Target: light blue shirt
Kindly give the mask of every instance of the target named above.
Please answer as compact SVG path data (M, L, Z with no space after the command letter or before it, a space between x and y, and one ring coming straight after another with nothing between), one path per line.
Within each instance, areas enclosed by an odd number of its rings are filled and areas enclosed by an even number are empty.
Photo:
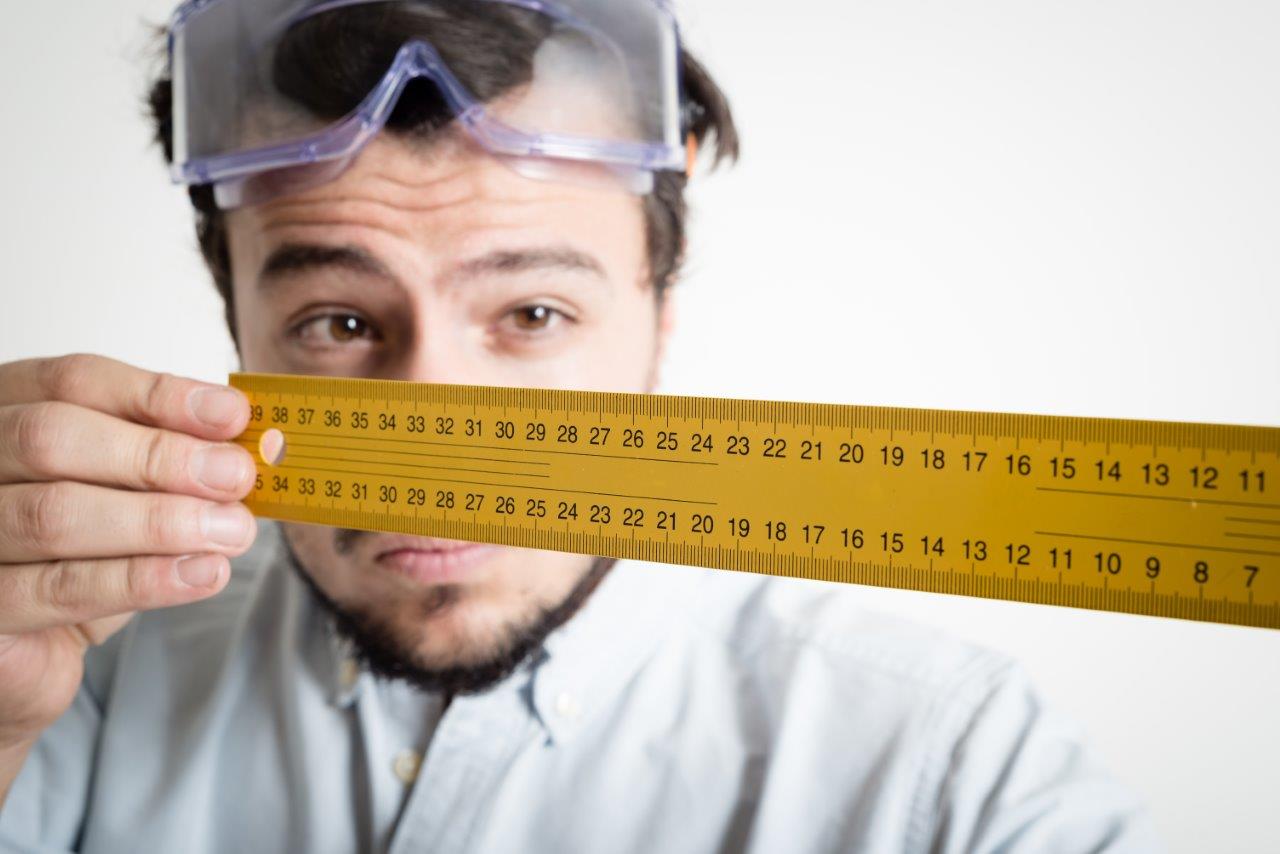
M618 565L577 616L551 636L538 656L488 693L455 698L442 715L438 698L360 672L330 632L327 620L282 558L278 529L266 525L257 548L238 563L228 590L207 603L143 615L88 659L84 684L73 706L40 740L0 813L0 848L16 851L159 852L729 852L1140 852L1160 850L1139 801L1098 767L1072 727L1046 707L1007 658L859 609L857 588L627 562Z

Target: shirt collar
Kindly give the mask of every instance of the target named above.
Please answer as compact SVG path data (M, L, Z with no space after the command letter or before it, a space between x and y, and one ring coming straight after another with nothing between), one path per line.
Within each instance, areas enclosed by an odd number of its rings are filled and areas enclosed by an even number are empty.
M334 632L330 620L308 587L291 566L287 547L279 524L260 519L258 537L249 553L236 560L235 566L255 576L255 609L262 611L260 619L272 631L279 634L284 654L298 673L332 705L342 708L350 706L358 697L363 680L362 673L345 641Z

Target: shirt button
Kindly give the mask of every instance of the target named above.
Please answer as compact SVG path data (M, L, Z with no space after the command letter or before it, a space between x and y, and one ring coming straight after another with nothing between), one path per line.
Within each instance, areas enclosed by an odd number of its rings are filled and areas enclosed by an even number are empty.
M352 659L347 658L342 661L340 669L340 679L342 687L344 691L349 691L353 689L360 675L360 670L358 664Z
M581 707L576 698L571 694L564 692L558 695L555 701L554 708L555 712L560 716L572 720L578 718L581 713Z
M392 769L398 779L406 785L413 783L416 779L421 768L422 756L418 752L407 749L397 754L392 763Z

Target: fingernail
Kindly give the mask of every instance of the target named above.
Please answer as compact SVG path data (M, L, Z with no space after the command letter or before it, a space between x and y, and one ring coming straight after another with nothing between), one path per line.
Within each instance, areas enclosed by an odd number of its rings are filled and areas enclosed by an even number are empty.
M239 547L245 545L249 539L252 525L252 518L244 507L237 506L217 506L206 509L203 514L202 531L208 542L228 547Z
M223 558L212 555L199 555L180 559L177 563L177 573L180 580L189 587L204 588L215 586L221 573Z
M235 422L245 407L244 398L236 392L227 388L213 387L198 389L192 393L189 399L189 406L195 417L210 427L223 428Z
M196 479L207 488L219 491L231 491L236 489L247 479L248 469L244 452L236 448L224 446L213 446L197 453L193 459L193 465Z

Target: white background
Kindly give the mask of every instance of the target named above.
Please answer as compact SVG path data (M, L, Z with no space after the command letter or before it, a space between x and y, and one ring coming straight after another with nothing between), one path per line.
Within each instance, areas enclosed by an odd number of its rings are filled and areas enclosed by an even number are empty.
M691 273L682 288L682 324L666 376L665 391L840 402L1280 425L1280 4L1239 0L1076 0L1065 2L787 0L782 3L691 0L684 7L689 37L732 96L745 140L742 164L697 186ZM9 3L0 39L6 118L0 141L0 360L73 351L97 351L153 368L218 380L235 365L215 295L199 265L183 193L168 186L139 105L147 66L145 22L165 19L166 0L98 0L82 3ZM1084 723L1114 771L1146 795L1173 851L1280 851L1280 633L868 589L867 600L1018 655L1050 698Z

